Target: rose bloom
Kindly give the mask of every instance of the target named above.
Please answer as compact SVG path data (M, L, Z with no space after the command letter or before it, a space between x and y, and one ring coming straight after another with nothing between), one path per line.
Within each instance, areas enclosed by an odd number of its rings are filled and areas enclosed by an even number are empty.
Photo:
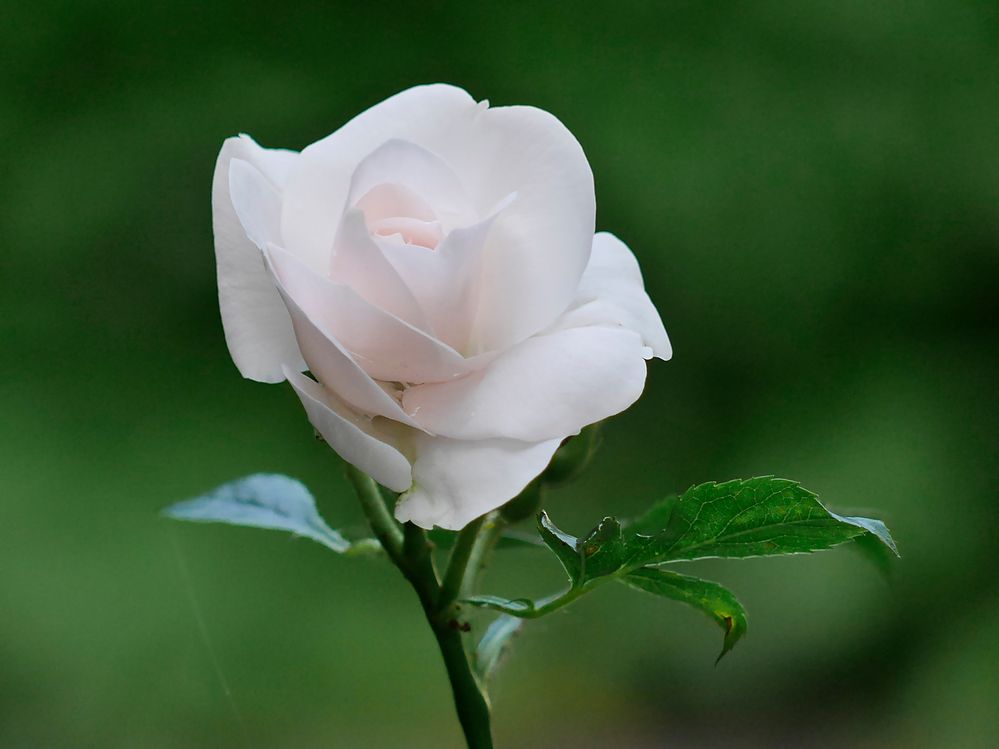
M456 530L514 497L543 470L564 438L633 404L644 388L647 358L669 359L671 348L658 313L645 292L638 264L628 247L610 233L594 233L595 201L592 173L579 143L555 116L531 106L489 107L455 86L431 85L411 88L363 112L334 133L299 152L264 149L246 135L226 139L217 160L212 195L220 306L228 348L242 376L262 382L290 382L317 431L340 456L401 496L394 513L399 520Z

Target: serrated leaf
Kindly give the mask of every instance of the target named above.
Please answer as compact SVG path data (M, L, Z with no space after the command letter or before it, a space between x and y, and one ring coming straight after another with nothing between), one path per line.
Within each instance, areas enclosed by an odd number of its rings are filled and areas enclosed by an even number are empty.
M716 663L725 655L746 632L747 624L746 612L741 604L729 590L716 583L658 568L643 568L628 573L620 578L627 585L656 595L691 605L711 617L724 631L723 647Z
M539 531L544 541L559 559L568 576L573 588L579 588L598 579L623 572L634 555L634 534L624 535L619 521L612 517L606 517L584 537L578 539L558 528L545 512L539 515Z
M710 557L743 557L801 553L825 549L856 539L878 544L883 551L898 554L890 534L881 521L833 514L796 482L769 477L695 485L679 498L667 498L629 525L623 527L615 518L605 517L592 531L578 538L560 529L544 511L538 515L538 531L544 543L558 558L570 581L570 589L537 601L484 595L466 599L467 603L520 618L537 618L562 608L600 585L616 579L636 588L694 606L711 616L726 632L720 659L746 633L746 613L733 594L718 584L662 569L666 563Z
M581 560L581 582L617 573L622 568L624 560L628 559L628 548L619 522L614 517L606 517L577 544Z
M582 561L578 549L578 539L573 536L562 531L553 523L546 512L541 512L538 517L538 530L543 541L559 560L573 585L581 579Z
M252 527L286 531L315 541L339 553L345 553L351 544L340 534L328 526L318 513L313 496L300 481L278 474L256 474L223 485L202 496L172 505L161 512L166 516L176 519L199 522L215 522Z
M543 541L555 553L568 575L573 587L580 587L600 577L621 574L646 566L711 557L738 558L811 552L828 548L862 537L870 537L897 555L895 543L883 522L873 519L838 515L826 509L814 494L792 481L770 477L697 485L678 498L664 500L623 530L616 519L607 517L587 535L579 539L559 529L545 512L539 515L538 529Z
M491 676L499 662L508 649L512 638L519 630L523 624L523 620L506 614L500 614L488 627L476 647L474 663L476 672L482 680L486 680Z
M662 532L668 525L674 509L680 497L674 493L652 505L650 509L627 525L627 530L634 534L654 536Z
M873 519L841 516L827 510L814 494L793 481L771 477L759 477L753 479L701 484L690 489L676 502L666 527L661 533L647 539L643 550L635 543L635 563L647 564L712 557L738 558L810 552L829 548L851 540L865 533L872 533L897 555L894 542L883 523Z

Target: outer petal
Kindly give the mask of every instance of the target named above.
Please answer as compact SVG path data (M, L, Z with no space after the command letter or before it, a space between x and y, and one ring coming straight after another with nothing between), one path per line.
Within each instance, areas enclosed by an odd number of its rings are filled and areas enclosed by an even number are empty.
M472 363L445 344L366 301L349 287L336 284L314 273L303 263L288 253L272 246L269 250L268 256L285 290L314 325L333 337L344 346L372 378L389 382L426 382L449 381L473 370Z
M474 441L458 441L419 435L416 444L416 459L413 465L413 486L400 500L396 508L396 518L402 522L410 521L423 528L440 527L453 530L459 529L475 518L500 506L517 495L534 478L544 470L562 440L554 439L533 443L501 439Z
M277 188L261 171L245 160L234 158L230 160L229 173L229 188L232 205L248 239L261 250L265 250L269 243L281 244L280 224L281 208L281 195Z
M403 396L403 408L427 431L454 439L471 440L503 437L533 442L575 434L584 426L620 412L637 400L644 387L646 372L643 343L636 333L620 328L590 327L568 329L532 338L499 356L484 369L454 382L423 385L408 389Z
M595 235L591 259L584 273L572 307L555 324L554 329L599 325L620 326L638 333L657 358L665 360L671 359L672 349L660 316L645 290L637 261L628 247L611 233L602 232Z
M263 382L278 382L284 379L282 365L301 371L305 366L294 335L289 315L265 267L260 251L248 237L237 216L230 194L230 161L235 158L254 166L277 190L283 185L288 171L299 155L288 151L263 149L246 135L225 140L215 167L212 192L213 218L220 308L227 344L234 362L244 377Z
M483 286L476 326L474 352L504 349L549 326L569 305L590 256L595 217L595 197L591 170L579 143L556 117L537 108L516 106L485 109L476 122L474 137L467 152L459 156L443 152L480 203L480 210L487 209L515 191L519 198L497 218L491 232L484 258L484 274L490 281Z
M286 368L285 375L300 399L312 424L327 442L340 456L372 477L379 483L394 491L401 492L409 488L412 481L411 464L398 449L391 444L391 437L375 423L351 410L349 406L310 378Z

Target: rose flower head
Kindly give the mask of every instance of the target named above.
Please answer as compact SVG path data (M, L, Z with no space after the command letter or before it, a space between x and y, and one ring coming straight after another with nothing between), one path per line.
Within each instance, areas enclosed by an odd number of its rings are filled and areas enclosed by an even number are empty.
M220 306L228 348L242 376L262 382L290 382L314 426L336 453L400 496L395 517L421 526L457 529L514 497L543 470L564 438L633 404L644 389L647 358L669 359L671 347L658 313L645 292L637 261L626 245L608 232L595 233L594 179L581 146L559 119L530 106L490 107L455 86L433 85L411 88L380 103L300 152L262 148L246 135L225 140L217 162L212 195Z

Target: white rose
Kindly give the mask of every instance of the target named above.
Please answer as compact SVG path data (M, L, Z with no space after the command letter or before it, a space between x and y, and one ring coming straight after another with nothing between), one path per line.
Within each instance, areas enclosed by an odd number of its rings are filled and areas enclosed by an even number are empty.
M398 520L455 530L514 497L544 469L563 438L630 406L643 392L648 357L670 358L670 345L659 315L646 294L638 265L630 250L611 233L594 233L595 199L591 171L579 143L555 117L534 107L491 107L453 86L431 85L409 89L377 105L301 152L263 149L246 135L225 140L216 167L212 194L221 314L231 356L244 377L264 382L290 381L318 433L346 460L401 496L395 512Z

